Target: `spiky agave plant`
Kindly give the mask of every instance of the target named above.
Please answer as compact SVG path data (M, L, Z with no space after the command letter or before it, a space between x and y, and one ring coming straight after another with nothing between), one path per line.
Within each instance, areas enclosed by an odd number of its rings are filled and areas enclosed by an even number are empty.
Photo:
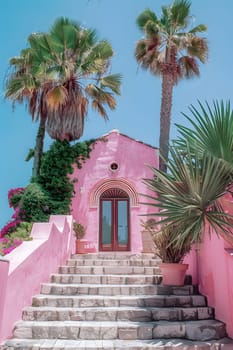
M182 113L191 126L185 126L177 124L176 125L178 129L178 136L177 140L174 140L174 144L179 148L181 152L185 153L188 144L191 152L198 152L201 154L207 152L218 158L222 159L233 164L233 111L231 108L230 101L213 101L213 107L207 102L204 104L198 101L198 108L191 104L188 114Z
M152 167L154 175L154 179L145 179L144 182L154 194L146 196L150 201L145 205L151 205L160 209L159 212L152 214L160 217L157 224L166 225L167 229L172 228L171 242L180 247L189 244L189 245L200 240L206 227L212 228L217 233L228 239L232 240L233 236L231 232L233 225L232 216L224 212L220 198L226 194L233 167L232 165L205 152L201 155L190 151L188 146L184 157L175 146L171 149L171 157L168 163L168 173L164 172Z

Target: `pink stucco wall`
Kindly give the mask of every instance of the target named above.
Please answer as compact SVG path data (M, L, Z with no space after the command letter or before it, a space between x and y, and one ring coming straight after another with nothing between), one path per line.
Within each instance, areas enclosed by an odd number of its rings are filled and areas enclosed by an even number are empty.
M226 323L228 335L233 337L233 254L233 249L227 250L225 248L231 246L220 237L218 238L215 233L210 236L206 233L204 241L200 245L197 258L198 266L197 274L198 273L199 286L200 292L207 297L209 305L215 308L215 317L220 320Z
M0 296L0 342L11 335L14 323L21 318L23 307L31 304L32 296L40 292L40 284L49 280L51 273L56 271L59 265L63 264L74 250L74 237L72 229L72 216L51 216L49 223L37 223L33 225L32 233L33 241L24 242L12 252L6 256L7 260L0 260L0 287L1 291Z
M142 182L142 178L152 178L152 172L147 165L158 166L158 154L156 149L119 133L116 129L111 132L96 142L88 160L83 165L82 169L75 168L72 178L78 178L78 182L75 183L75 195L72 202L72 214L75 220L83 224L86 228L86 232L85 239L94 242L98 252L99 248L99 214L98 205L94 206L91 198L95 192L97 197L102 193L98 189L102 185L109 180L121 181L122 183L126 182L136 194L139 204L130 208L130 213L131 245L130 250L136 252L141 252L142 248L141 235L141 227L140 220L148 219L139 215L156 211L152 208L139 203L147 200L139 194L141 193L148 194L148 190ZM109 169L112 162L117 162L119 166L118 171L114 172Z
M215 310L215 315L216 319L223 321L226 325L228 335L233 338L233 244L229 243L212 231L210 236L207 229L202 242L194 246L190 255L186 257L185 262L190 264L190 268L188 272L193 275L193 283L198 284L199 286L200 293L206 296L210 307L211 305ZM226 195L222 200L222 204L226 212L227 212L233 215L233 204L231 195Z

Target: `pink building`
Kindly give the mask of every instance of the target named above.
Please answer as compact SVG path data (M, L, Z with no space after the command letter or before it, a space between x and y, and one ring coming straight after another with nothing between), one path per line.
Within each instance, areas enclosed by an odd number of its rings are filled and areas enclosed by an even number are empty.
M85 239L95 244L96 251L127 251L142 252L141 220L145 220L149 218L141 216L150 212L155 212L155 208L141 204L141 203L149 200L140 194L149 194L149 191L143 183L143 178L152 178L152 172L148 165L158 167L158 153L157 149L120 133L118 130L112 130L109 134L105 135L94 144L93 149L90 154L90 158L84 163L82 169L75 168L72 178L78 180L75 184L75 195L72 202L72 214L75 220L83 224L86 229Z

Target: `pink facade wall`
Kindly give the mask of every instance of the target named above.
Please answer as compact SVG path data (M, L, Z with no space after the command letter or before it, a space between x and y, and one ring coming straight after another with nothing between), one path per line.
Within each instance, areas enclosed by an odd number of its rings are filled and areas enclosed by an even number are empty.
M128 193L131 200L130 216L131 238L131 245L130 250L134 252L141 252L142 248L140 220L145 220L149 218L139 216L157 210L139 203L148 200L139 193L149 194L148 190L142 182L142 178L152 178L152 172L146 165L158 166L158 154L156 149L121 134L115 129L103 138L95 143L94 148L91 152L90 157L83 165L82 169L75 168L72 178L78 178L78 182L75 183L75 196L72 202L72 214L75 220L83 224L86 228L86 232L85 239L94 242L97 252L99 249L99 213L98 200L101 193L101 188L106 189L106 186L114 186L119 180L119 186L126 184L124 190ZM119 166L118 171L114 172L110 170L110 164L115 161ZM110 185L103 186L110 180ZM97 201L93 204L93 197ZM133 203L134 199L138 204Z
M74 235L72 229L72 222L73 220L71 216L51 216L49 223L37 223L33 225L32 234L33 240L24 243L7 255L8 264L5 260L0 260L0 287L1 291L0 296L0 342L11 336L14 323L22 318L22 308L31 304L32 296L39 293L40 289L40 284L49 280L51 273L56 272L59 266L63 264L70 254L74 252Z

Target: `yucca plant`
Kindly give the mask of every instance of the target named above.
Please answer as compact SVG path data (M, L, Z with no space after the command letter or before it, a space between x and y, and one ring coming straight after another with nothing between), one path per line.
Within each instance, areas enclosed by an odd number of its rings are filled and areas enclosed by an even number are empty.
M161 258L163 263L178 263L182 262L185 256L190 252L191 246L188 241L186 245L183 241L183 245L178 246L175 238L173 235L175 231L175 225L165 225L167 224L162 225L161 229L158 229L156 220L152 218L142 223L144 229L151 234L154 243L156 248L156 255Z
M215 157L210 154L205 152L200 155L198 152L191 151L188 145L184 156L176 147L171 148L171 157L168 163L168 173L164 172L152 167L154 175L154 179L145 179L144 182L154 194L146 196L151 201L145 204L160 208L159 212L155 212L154 215L159 217L157 223L161 225L166 225L167 229L172 229L172 233L170 242L175 244L179 247L189 244L190 246L201 239L203 233L206 228L212 228L217 233L228 239L232 239L231 229L233 228L232 221L233 217L225 212L221 204L221 197L226 194L233 167L231 164Z

